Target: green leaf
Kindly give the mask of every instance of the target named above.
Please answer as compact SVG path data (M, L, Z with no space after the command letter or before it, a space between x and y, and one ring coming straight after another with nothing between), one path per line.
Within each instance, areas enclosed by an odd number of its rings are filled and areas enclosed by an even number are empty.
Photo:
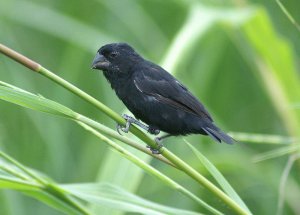
M207 204L207 203L203 201L183 187L162 173L140 159L135 155L130 152L124 148L120 146L92 128L80 122L79 123L79 124L92 133L111 146L119 153L124 157L131 161L135 164L140 167L149 174L154 176L167 185L173 188L195 201L214 214L222 214L221 212Z
M39 173L24 166L20 163L5 153L0 151L0 189L10 189L17 190L33 197L67 214L77 215L80 214L90 214L74 199L64 190L58 186L47 177Z
M33 95L35 95L31 93L15 86L2 81L0 81L0 85L5 87L20 91L21 92L27 93Z
M45 203L48 205L53 207L67 214L77 215L81 213L76 210L68 205L63 201L57 198L53 195L51 195L43 191L39 185L33 182L31 182L19 179L15 177L9 176L1 176L0 174L0 189L11 189L20 191Z
M29 196L33 197L38 200L60 211L66 213L64 214L77 215L81 215L83 214L68 205L61 200L52 195L50 195L47 193L43 191L36 191L32 190L30 191L26 191L22 192Z
M225 178L221 173L205 156L198 150L188 142L189 141L184 140L204 166L214 178L222 188L228 195L230 197L241 207L245 209L250 215L251 213L247 206Z
M75 215L82 214L77 211L62 201L55 197L46 193L40 189L39 185L35 183L22 180L19 179L15 177L9 176L0 176L0 189L11 189L20 191L45 203L65 213L66 214L73 214Z
M12 1L13 6L14 10L9 9L10 4L4 4L0 9L0 15L3 19L5 17L25 26L44 32L50 35L53 35L72 43L85 49L89 51L95 51L94 48L96 44L105 42L107 43L112 40L117 40L111 36L95 28L75 19L68 15L63 13L59 13L58 10L54 10L50 7L41 6L32 2L28 1L23 1L16 4ZM69 36L73 34L75 28L81 34L75 34L71 37ZM35 11L35 16L30 15L32 11ZM35 17L43 17L43 19L38 19Z
M259 162L274 158L276 158L282 156L291 154L299 150L300 146L298 145L289 145L289 146L277 148L278 149L271 150L264 153L259 154L254 157L253 157L252 161L255 162Z
M77 114L75 112L68 108L60 104L46 98L29 93L25 91L20 91L20 90L9 87L0 86L0 99L19 105L30 109L39 111L56 115L63 117L65 117L76 118Z
M39 185L33 182L30 182L23 180L17 178L12 176L6 176L0 175L0 189L6 189L23 190L21 191L28 190L37 190L39 187Z
M236 41L239 45L239 47L251 66L255 68L254 72L258 74L262 82L281 118L284 125L289 133L294 136L299 136L300 113L293 109L289 109L289 106L300 100L300 91L299 89L300 83L296 66L295 58L293 55L292 45L290 44L280 36L276 32L266 11L262 9L257 11L256 16L242 27L241 32L238 36Z
M93 204L100 204L105 206L123 211L139 213L143 214L162 215L162 214L179 215L183 214L186 215L199 215L199 213L195 212L167 207L144 199L140 197L126 191L119 187L107 183L91 184L80 184L66 185L62 185L63 188L78 198Z
M237 132L229 132L229 135L233 136L234 138L240 142L245 142L262 144L266 144L285 145L290 144L295 142L299 140L296 138L286 136L269 134L259 134L255 133Z

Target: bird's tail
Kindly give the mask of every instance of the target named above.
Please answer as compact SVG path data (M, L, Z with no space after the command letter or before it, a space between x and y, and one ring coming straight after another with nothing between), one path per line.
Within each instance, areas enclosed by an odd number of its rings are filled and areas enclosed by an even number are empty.
M217 127L215 125L211 124L211 125L204 127L201 128L210 136L210 137L219 142L224 142L228 144L232 144L236 142L233 138L226 134Z

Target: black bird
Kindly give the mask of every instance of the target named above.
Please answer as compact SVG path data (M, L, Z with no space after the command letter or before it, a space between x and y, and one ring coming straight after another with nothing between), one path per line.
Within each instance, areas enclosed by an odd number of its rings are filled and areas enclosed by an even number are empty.
M104 75L111 85L112 89L114 89L117 95L134 115L138 119L146 123L148 127L132 117L125 115L124 117L127 121L126 126L121 129L127 133L131 123L135 123L153 134L158 134L160 130L169 134L155 139L158 142L165 137L192 134L197 134L208 135L218 142L225 142L231 145L235 140L223 132L213 123L213 119L205 108L191 92L181 83L169 73L159 66L145 59L126 43L114 43L105 45L99 49L95 58L92 64L92 68L104 71Z

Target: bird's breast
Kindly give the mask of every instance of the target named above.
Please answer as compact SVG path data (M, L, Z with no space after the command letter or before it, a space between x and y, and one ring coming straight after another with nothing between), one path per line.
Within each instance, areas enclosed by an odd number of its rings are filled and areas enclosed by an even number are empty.
M124 102L127 107L132 105L137 102L135 101L139 99L140 99L140 93L138 90L130 80L123 80L121 81L120 81L114 85L114 89L118 97Z

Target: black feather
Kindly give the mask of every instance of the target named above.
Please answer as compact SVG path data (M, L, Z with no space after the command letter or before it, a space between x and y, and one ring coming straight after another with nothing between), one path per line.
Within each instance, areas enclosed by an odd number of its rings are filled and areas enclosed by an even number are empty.
M232 144L237 141L235 141L235 140L223 132L219 129L215 130L209 127L204 127L206 128L202 128L208 135L214 139L219 142L223 142L222 141L228 144Z

